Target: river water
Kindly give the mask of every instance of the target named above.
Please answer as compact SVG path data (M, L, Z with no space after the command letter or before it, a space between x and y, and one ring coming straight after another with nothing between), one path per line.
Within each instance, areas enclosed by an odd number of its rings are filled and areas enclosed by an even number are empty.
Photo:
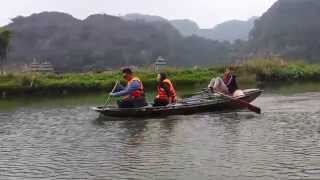
M241 179L245 180L292 179L320 179L320 88L310 90L293 87L281 87L274 91L267 91L253 103L263 108L263 115L257 115L250 112L214 113L206 113L187 116L173 116L162 119L148 119L140 121L105 121L109 118L98 118L98 114L91 111L89 107L101 103L102 96L95 95L79 96L29 98L0 100L0 179L147 179L179 179L183 180L204 179ZM293 93L292 89L301 89Z

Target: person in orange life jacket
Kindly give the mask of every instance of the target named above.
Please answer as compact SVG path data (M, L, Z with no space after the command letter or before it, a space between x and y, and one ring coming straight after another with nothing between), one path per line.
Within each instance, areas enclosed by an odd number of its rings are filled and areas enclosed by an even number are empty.
M213 93L216 91L221 92L225 94L232 95L235 93L238 88L237 82L236 80L236 76L232 74L233 68L231 67L227 67L229 68L226 68L223 79L219 77L215 78L213 78L208 86L209 91L212 93Z
M110 93L110 96L117 97L121 97L122 95L123 99L118 101L117 102L119 108L137 108L147 106L147 101L146 103L145 96L144 87L142 81L138 78L134 76L132 70L128 68L126 68L122 70L123 76L124 79L128 82L126 87L120 86L116 88L116 92L114 93Z
M173 85L169 79L167 79L167 75L165 73L161 73L157 75L158 84L157 89L157 93L158 93L154 101L154 105L152 106L165 106L176 102L176 92Z

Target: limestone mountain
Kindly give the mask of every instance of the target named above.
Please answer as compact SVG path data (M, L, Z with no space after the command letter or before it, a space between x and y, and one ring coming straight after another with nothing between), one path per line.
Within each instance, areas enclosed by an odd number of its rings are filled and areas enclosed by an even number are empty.
M184 36L189 36L196 35L200 29L197 23L191 20L185 19L183 20L171 20L170 23Z
M238 39L243 40L248 40L249 34L251 30L252 30L254 26L254 21L258 18L256 17L252 17L246 21L236 20L227 21L223 23L216 25L214 28L210 29L200 29L197 34L197 35L210 39L222 41L228 41L232 42Z
M171 24L166 21L131 21L125 20L121 17L102 14L98 14L92 15L83 20L77 19L68 14L56 12L45 12L25 17L21 16L13 19L11 24L6 27L13 32L13 37L10 50L8 62L15 63L25 63L30 62L35 58L48 61L52 63L58 71L83 71L94 70L102 68L119 67L127 65L147 66L153 63L155 58L162 56L168 59L171 65L178 66L188 66L195 65L224 63L229 60L227 52L228 45L198 37L192 37L184 38Z
M133 21L139 20L141 21L152 22L163 21L167 22L168 20L159 16L152 15L148 15L136 13L130 13L132 14L128 14L124 16L122 16L123 19Z
M181 35L185 36L189 36L196 35L208 39L222 41L227 41L232 42L238 39L243 40L248 40L249 33L253 28L254 22L258 17L252 17L246 21L236 20L227 21L223 23L219 24L213 28L207 29L203 29L199 27L197 23L191 20L187 19L168 20L159 16L154 16L135 13L136 14L129 14L122 17L124 19L132 21L158 22L168 22L179 31Z
M256 22L255 26L250 35L250 42L254 50L259 54L275 54L287 57L298 58L302 58L316 62L320 57L320 21L318 20L320 17L320 0L279 0Z

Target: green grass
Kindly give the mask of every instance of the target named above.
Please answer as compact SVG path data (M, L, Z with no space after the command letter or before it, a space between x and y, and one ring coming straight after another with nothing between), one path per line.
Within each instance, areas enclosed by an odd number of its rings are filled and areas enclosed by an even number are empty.
M56 75L57 74L11 74L0 76L0 92L6 92L6 94L35 94L39 93L48 94L53 93L53 94L69 92L107 91L111 90L116 80L122 80L120 72L107 73L88 73L82 74L76 73ZM256 81L265 82L271 82L281 80L288 82L292 81L307 80L320 80L320 64L308 64L301 62L291 62L289 63L280 59L265 60L263 59L254 59L256 60L251 60L237 66L235 73L238 77L239 84L248 84L255 85ZM191 69L176 69L170 68L165 70L169 77L178 88L181 87L191 85L208 83L212 77L222 76L225 66L216 66L214 67ZM154 89L156 85L156 73L145 70L136 71L136 74L143 82L147 89ZM127 82L122 81L122 85Z
M290 61L289 63L283 60L279 59L273 59L271 60L252 60L244 63L240 69L240 71L255 75L258 81L265 82L269 82L281 80L284 81L289 81L312 80L320 80L320 64L307 64L302 61Z
M122 85L123 84L127 83L121 79L121 73L87 73L85 74L64 74L60 75L50 74L11 74L3 76L0 76L0 92L6 92L10 94L16 94L44 92L51 93L60 93L66 91L76 92L87 91L91 91L108 90L112 89L113 85L116 80L122 80ZM168 69L167 72L172 81L177 85L186 85L204 82L208 81L212 76L215 76L219 74L214 71L207 69L196 70L188 69L180 70ZM139 71L135 73L143 82L146 88L154 88L156 85L156 74L153 72L143 71Z

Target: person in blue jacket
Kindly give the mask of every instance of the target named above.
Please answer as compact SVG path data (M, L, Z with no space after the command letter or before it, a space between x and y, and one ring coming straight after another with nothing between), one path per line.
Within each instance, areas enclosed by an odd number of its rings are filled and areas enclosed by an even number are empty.
M111 93L110 92L110 96L117 97L123 97L122 100L117 101L119 108L136 108L140 107L147 106L147 103L145 97L144 87L142 82L139 78L134 76L132 71L130 68L126 68L122 70L123 76L123 78L127 81L127 85L126 87L120 86L117 88L117 92Z

